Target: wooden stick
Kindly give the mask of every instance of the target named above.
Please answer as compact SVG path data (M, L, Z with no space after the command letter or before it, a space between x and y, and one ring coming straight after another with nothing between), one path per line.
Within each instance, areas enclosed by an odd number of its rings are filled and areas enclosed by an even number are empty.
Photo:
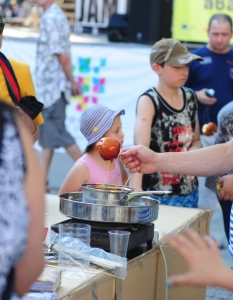
M129 181L131 176L130 174L124 185L123 184L122 192Z

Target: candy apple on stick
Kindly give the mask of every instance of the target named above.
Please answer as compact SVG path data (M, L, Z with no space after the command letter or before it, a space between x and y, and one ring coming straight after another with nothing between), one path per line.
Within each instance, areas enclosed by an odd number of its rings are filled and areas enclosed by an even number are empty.
M107 161L108 160L112 161L112 160L117 158L119 154L120 150L120 143L116 140L112 138L108 138L106 137L107 138L102 138L98 141L96 145L96 149L103 160Z
M202 128L202 131L204 135L209 136L210 136L216 133L217 131L217 125L215 123L211 122L207 123L209 124L204 124Z

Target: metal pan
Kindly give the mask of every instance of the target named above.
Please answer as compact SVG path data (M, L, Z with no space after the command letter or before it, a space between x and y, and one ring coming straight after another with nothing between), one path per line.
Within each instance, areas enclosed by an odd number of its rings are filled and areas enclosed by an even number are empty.
M122 206L120 205L104 205L100 204L86 203L82 201L82 192L74 192L70 193L60 194L60 212L67 216L72 218L90 221L106 222L127 223L149 223L155 221L158 217L159 201L153 198L147 197L144 196L133 200Z
M108 205L119 205L124 206L122 205L128 206L127 202L139 197L144 196L161 195L170 193L170 191L150 191L134 192L133 193L134 189L128 186L119 185L103 184L82 184L83 196L83 202L88 203Z

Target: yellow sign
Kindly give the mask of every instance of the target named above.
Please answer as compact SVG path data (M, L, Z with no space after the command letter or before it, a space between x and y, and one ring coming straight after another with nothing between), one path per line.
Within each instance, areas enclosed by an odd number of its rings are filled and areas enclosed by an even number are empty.
M173 13L172 36L177 39L184 42L208 42L207 30L208 28L208 23L212 15L221 13L229 15L233 20L233 0L174 0Z

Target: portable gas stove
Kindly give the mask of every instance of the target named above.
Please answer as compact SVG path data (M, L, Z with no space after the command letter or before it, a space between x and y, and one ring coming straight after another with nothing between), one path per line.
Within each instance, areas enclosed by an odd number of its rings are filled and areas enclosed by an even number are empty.
M129 239L128 247L127 251L128 251L144 243L147 243L147 249L152 249L152 242L154 235L154 223L137 223L133 224L119 223L111 223L99 222L83 220L73 218L68 220L55 224L51 226L51 230L56 231L54 232L59 233L59 224L74 223L80 223L89 224L91 227L91 242L90 240L91 247L94 247L103 249L106 251L110 251L110 246L108 230L123 230L131 232Z

